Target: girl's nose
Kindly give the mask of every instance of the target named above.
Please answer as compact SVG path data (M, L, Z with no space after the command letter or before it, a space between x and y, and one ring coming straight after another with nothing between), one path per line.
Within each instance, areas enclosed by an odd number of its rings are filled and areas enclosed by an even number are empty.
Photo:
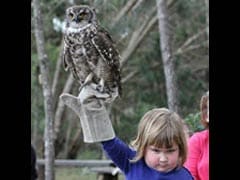
M164 154L166 153L161 152L159 156L160 156L159 159L160 162L166 162L168 160L166 155Z

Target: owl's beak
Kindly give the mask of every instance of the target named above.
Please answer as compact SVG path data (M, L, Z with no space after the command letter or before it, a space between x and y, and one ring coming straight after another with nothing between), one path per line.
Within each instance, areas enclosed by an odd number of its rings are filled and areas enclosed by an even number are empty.
M77 18L74 18L73 22L74 20L77 24L78 23L82 20L80 18L76 17Z

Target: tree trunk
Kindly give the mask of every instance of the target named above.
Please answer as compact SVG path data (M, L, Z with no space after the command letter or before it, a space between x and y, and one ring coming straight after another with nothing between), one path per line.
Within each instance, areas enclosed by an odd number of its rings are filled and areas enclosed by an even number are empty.
M42 19L41 15L40 4L38 0L33 0L34 16L35 33L37 49L41 75L41 82L43 90L44 101L45 115L45 130L44 134L45 144L45 152L44 150L46 162L45 165L45 179L48 180L54 180L54 153L53 132L53 109L52 96L49 77L48 60L47 55L44 48L44 39L43 30Z
M206 23L207 31L208 41L209 39L209 0L205 0L206 12Z
M169 28L169 24L168 19L169 15L167 5L167 0L156 0L157 6L158 18L159 24L160 44L160 48L162 55L163 65L166 83L166 88L168 104L168 108L173 111L179 113L178 101L177 92L177 87L176 76L175 72L174 63L171 46L171 39L170 41L171 36Z

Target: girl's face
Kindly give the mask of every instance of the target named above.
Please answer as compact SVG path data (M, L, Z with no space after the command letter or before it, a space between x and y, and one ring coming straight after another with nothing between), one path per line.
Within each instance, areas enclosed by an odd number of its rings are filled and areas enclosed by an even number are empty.
M179 160L179 149L175 142L171 148L158 148L154 146L151 145L146 148L145 153L144 155L146 164L150 167L158 171L163 172L168 172L175 168L178 164Z

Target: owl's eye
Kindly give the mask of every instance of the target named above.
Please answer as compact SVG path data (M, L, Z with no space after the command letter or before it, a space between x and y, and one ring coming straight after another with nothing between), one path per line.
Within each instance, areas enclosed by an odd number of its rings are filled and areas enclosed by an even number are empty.
M78 17L79 19L83 19L84 15L83 13L79 14Z
M85 19L87 15L86 13L81 13L78 15L78 19Z
M69 13L69 16L72 20L74 16L73 13Z

